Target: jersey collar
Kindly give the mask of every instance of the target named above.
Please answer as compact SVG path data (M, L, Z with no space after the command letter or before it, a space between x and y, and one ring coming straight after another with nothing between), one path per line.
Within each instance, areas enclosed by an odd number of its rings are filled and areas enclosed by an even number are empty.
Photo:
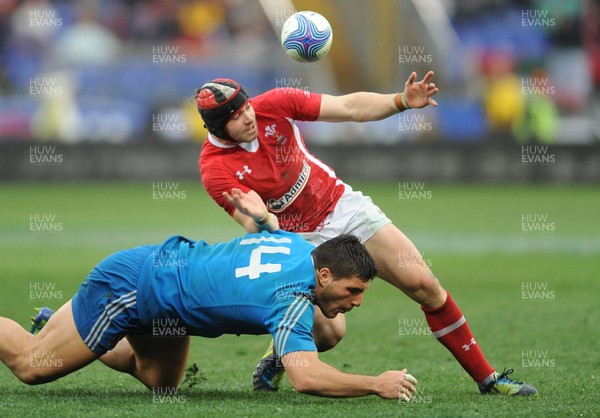
M249 143L243 143L235 145L230 145L224 144L218 141L208 132L208 139L210 143L217 147L226 149L235 147L239 146L249 152L256 152L259 147L259 143L258 138Z

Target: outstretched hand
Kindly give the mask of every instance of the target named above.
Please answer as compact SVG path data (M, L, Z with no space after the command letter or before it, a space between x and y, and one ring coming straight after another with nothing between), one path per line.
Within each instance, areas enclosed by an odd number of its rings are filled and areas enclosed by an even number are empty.
M377 377L378 384L377 395L383 398L389 399L393 399L395 398L408 403L416 392L416 388L415 386L418 382L412 375L408 374L406 369L399 371L388 371L381 374Z
M416 81L417 76L416 72L412 72L405 84L404 94L407 104L412 108L422 108L428 105L437 106L438 104L432 97L440 90L430 81L435 73L433 71L429 71L421 81Z
M255 220L263 219L268 213L266 206L256 193L245 193L240 189L236 188L232 188L231 193L223 192L223 196L243 214L251 217Z

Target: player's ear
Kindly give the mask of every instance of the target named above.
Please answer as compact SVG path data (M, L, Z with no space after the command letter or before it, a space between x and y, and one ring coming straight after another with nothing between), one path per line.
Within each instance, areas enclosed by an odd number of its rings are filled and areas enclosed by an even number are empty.
M323 267L317 271L317 279L319 283L322 287L326 287L333 279L333 276L329 268L325 267Z

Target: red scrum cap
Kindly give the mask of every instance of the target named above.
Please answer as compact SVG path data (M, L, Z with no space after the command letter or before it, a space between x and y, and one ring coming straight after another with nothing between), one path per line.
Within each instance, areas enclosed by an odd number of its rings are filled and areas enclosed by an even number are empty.
M196 101L198 109L208 131L219 138L228 139L229 137L225 132L225 126L228 121L240 108L244 107L249 99L245 90L234 80L222 78L218 78L204 84L201 88L196 90Z

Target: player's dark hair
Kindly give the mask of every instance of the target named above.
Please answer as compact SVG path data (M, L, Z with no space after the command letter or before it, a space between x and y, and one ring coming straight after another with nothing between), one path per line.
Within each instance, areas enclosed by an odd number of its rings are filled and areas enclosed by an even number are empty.
M329 268L334 278L338 278L355 276L366 282L374 278L377 272L374 261L364 246L360 242L359 238L353 235L348 234L344 234L325 242L314 249L312 253L315 268L319 270L325 267Z

